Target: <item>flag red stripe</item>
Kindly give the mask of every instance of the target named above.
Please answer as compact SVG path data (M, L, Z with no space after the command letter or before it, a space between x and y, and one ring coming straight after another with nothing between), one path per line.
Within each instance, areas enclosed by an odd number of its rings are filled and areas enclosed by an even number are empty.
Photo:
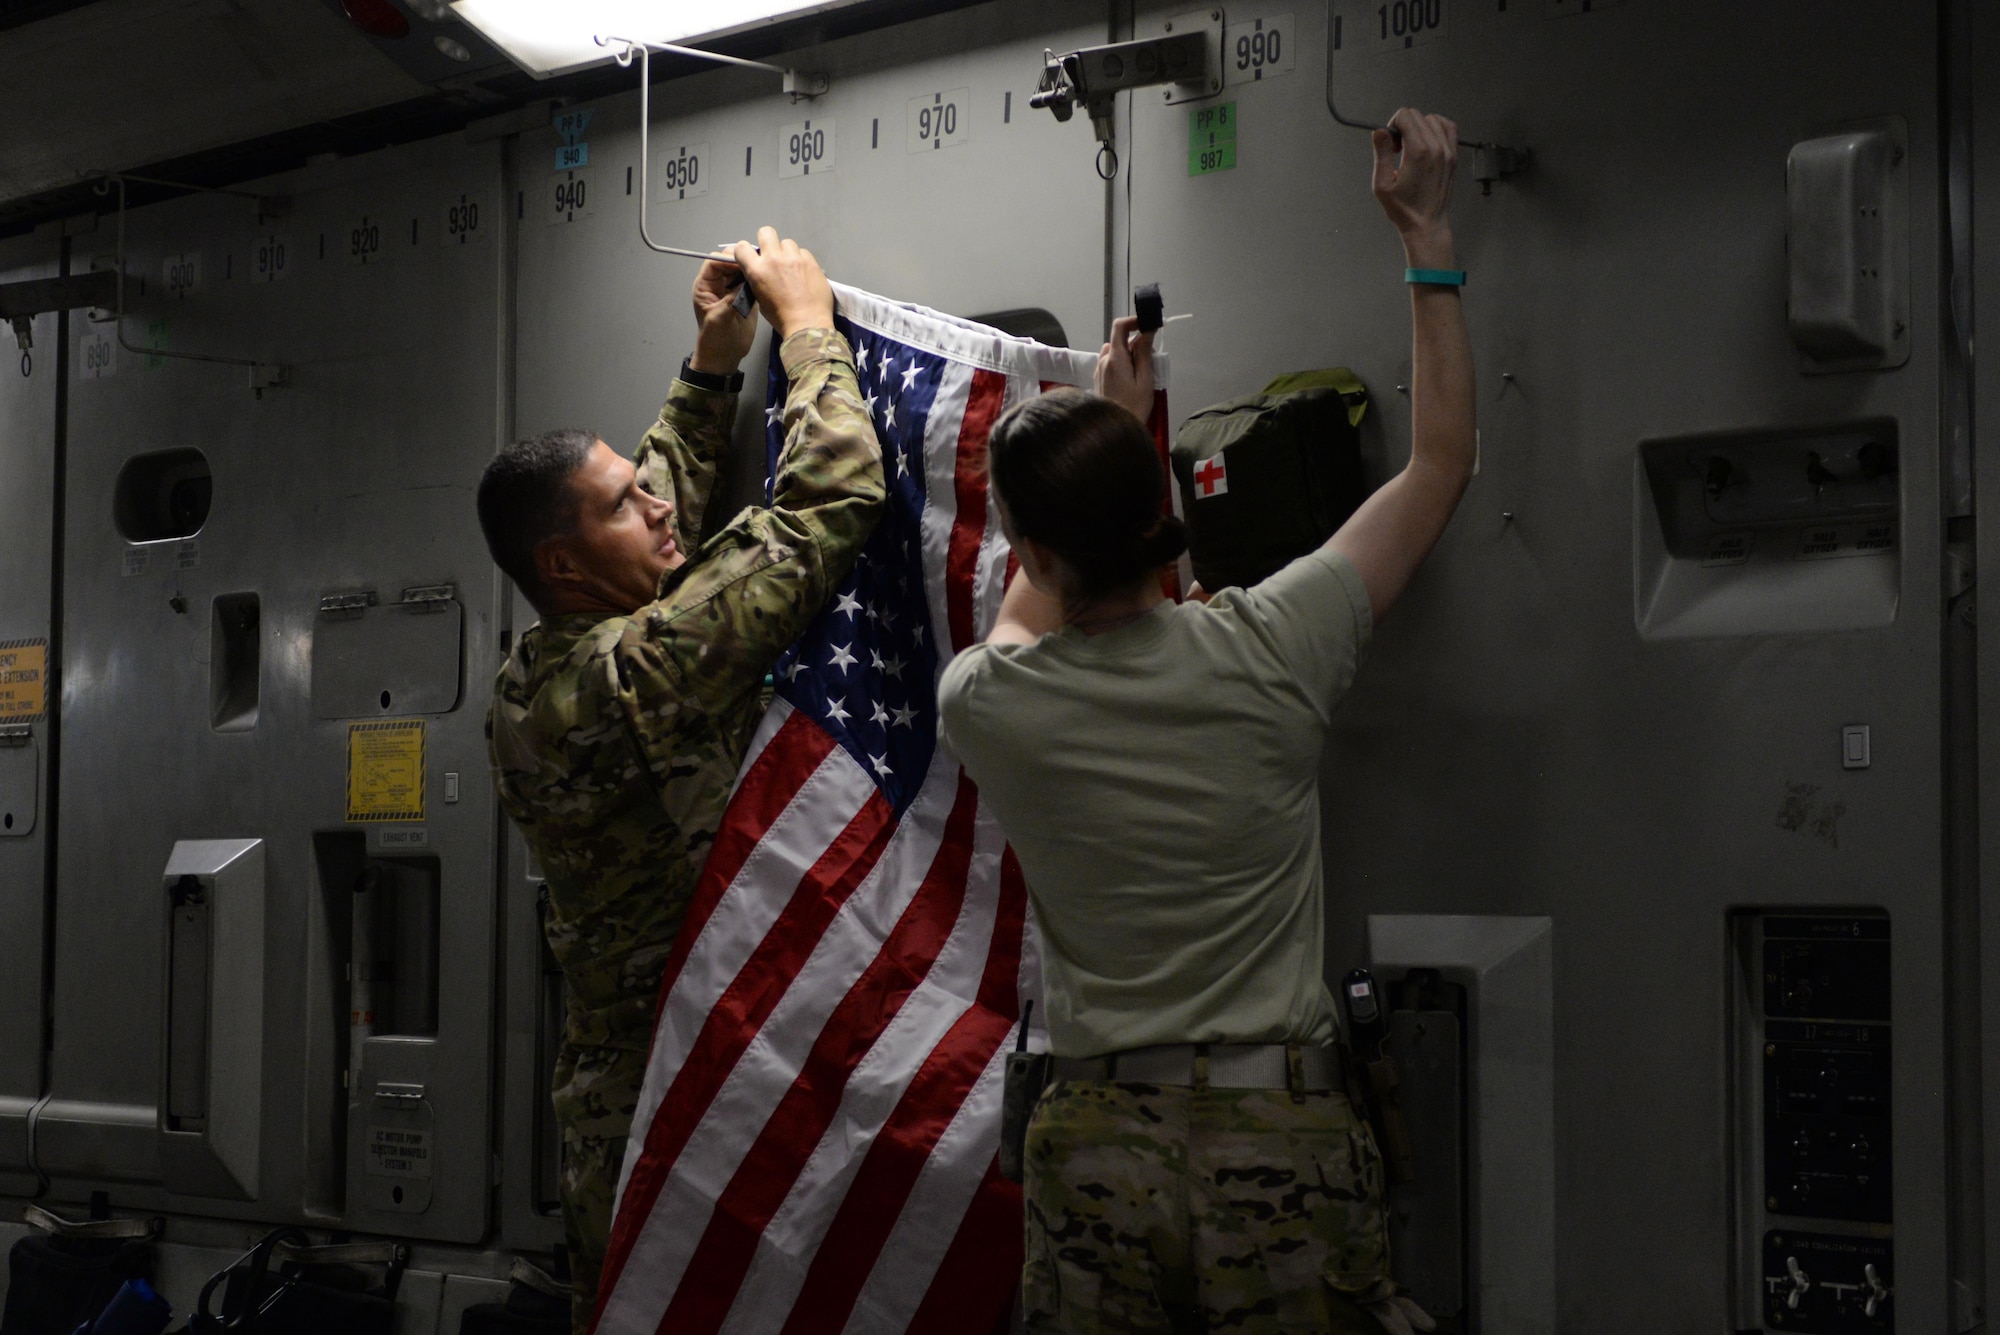
M952 652L968 647L977 640L973 591L987 526L987 435L1003 408L1008 378L994 371L978 370L973 374L958 440L955 469L955 516L947 550L945 589Z
M905 1335L958 1335L961 1331L1000 1330L1018 1290L1024 1254L1022 1188L999 1175L997 1160L990 1163L948 1251L933 1276L925 1297L905 1330Z
M976 1004L965 1013L928 1056L869 1149L815 1255L782 1335L833 1335L845 1327L859 1293L879 1257L930 1154L1014 1025L1018 1012L1018 975L1025 910L1025 886L1011 847L1003 852L1000 894L991 945ZM975 1307L961 1308L962 1329L976 1328ZM1013 1226L1018 1254L1020 1219L1017 1193Z
M794 710L754 761L732 797L707 858L688 911L671 950L660 989L660 1009L711 914L752 853L837 743L802 711Z
M598 1316L606 1303L678 1157L736 1063L776 1005L842 905L873 868L897 827L896 812L878 789L814 865L749 960L715 1004L646 1132L644 1147L625 1186L611 1236L599 1291Z
M874 958L828 1018L802 1068L723 1190L658 1330L676 1335L697 1335L716 1330L725 1319L756 1252L757 1243L840 1108L847 1080L930 970L960 916L966 893L978 800L976 788L961 772L955 801L930 870Z

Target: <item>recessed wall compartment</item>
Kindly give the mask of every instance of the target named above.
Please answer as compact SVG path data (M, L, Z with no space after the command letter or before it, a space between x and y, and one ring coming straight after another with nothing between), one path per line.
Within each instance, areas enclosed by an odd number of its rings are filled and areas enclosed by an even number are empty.
M118 531L127 542L139 543L182 539L196 535L206 523L212 502L212 478L207 458L197 449L183 448L136 455L122 467L114 485L113 520Z
M311 656L311 697L314 716L321 719L377 718L391 715L444 714L457 707L461 688L463 611L450 584L404 589L398 602L382 606L373 592L330 594L322 598L315 622Z
M1688 638L1861 629L1891 624L1896 616L1899 598L1901 493L1898 425L1888 418L1823 426L1753 430L1661 439L1641 443L1635 470L1634 593L1636 626L1646 639Z

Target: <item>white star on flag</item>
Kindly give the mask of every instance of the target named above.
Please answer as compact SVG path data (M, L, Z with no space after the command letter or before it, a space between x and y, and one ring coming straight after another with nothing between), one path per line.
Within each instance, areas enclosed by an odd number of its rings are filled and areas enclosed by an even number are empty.
M898 657L893 656L881 665L882 670L888 675L900 681L905 663Z
M776 425L782 417L782 408L778 406L772 406L766 410L765 414L767 421L767 426Z
M891 427L895 425L895 401L891 400L888 404L885 411L885 427Z
M875 411L878 400L877 396L870 394L864 400L864 406L869 415L873 415Z
M886 756L875 756L871 754L870 759L873 768L879 776L886 777L893 775L894 771L886 762Z
M845 697L839 699L829 698L827 705L827 711L828 717L843 726L851 715L843 706Z
M885 724L889 722L889 714L884 709L881 703L879 700L873 702L870 718L870 723Z
M922 624L917 624L912 629L913 642L920 649L924 641L925 629Z
M794 661L787 671L788 680L795 682L801 674L808 670L803 658Z
M870 653L871 667L876 670L884 670L885 666L884 661L878 651L871 649Z
M847 614L851 617L861 608L860 600L850 592L843 591L838 596L837 605L833 610L837 613Z
M902 372L903 387L906 391L913 387L915 382L921 373L920 368L913 362L907 369Z
M848 667L857 661L856 656L850 651L852 646L844 645L834 645L832 649L832 654L828 666L840 669L844 675Z
M894 720L893 726L908 727L914 729L914 721L917 710L907 706L901 706L893 710Z
M855 348L855 363L858 370L865 370L868 362L869 348L864 344Z

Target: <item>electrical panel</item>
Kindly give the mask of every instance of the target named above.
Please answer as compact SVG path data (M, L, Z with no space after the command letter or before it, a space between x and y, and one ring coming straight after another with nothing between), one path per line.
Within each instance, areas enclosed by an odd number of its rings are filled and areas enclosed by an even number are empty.
M1856 1335L1894 1331L1893 1155L1890 919L1877 911L1746 914L1737 917L1738 956L1743 966L1737 1080L1742 1249L1755 1292L1755 1316L1766 1330L1822 1335Z

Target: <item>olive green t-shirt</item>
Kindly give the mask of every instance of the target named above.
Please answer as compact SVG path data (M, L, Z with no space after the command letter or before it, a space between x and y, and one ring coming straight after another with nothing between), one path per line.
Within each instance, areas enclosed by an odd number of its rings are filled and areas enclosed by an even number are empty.
M1348 560L1323 549L1298 560L1252 589L1225 590L1207 604L1163 604L1129 625L1092 636L1069 627L1029 645L979 645L958 654L943 674L939 697L945 736L999 818L1025 874L1042 938L1048 1028L1055 1053L1082 1057L1162 1042L1331 1042L1337 1025L1324 977L1324 915L1317 775L1331 712L1350 682L1372 625L1366 589Z

